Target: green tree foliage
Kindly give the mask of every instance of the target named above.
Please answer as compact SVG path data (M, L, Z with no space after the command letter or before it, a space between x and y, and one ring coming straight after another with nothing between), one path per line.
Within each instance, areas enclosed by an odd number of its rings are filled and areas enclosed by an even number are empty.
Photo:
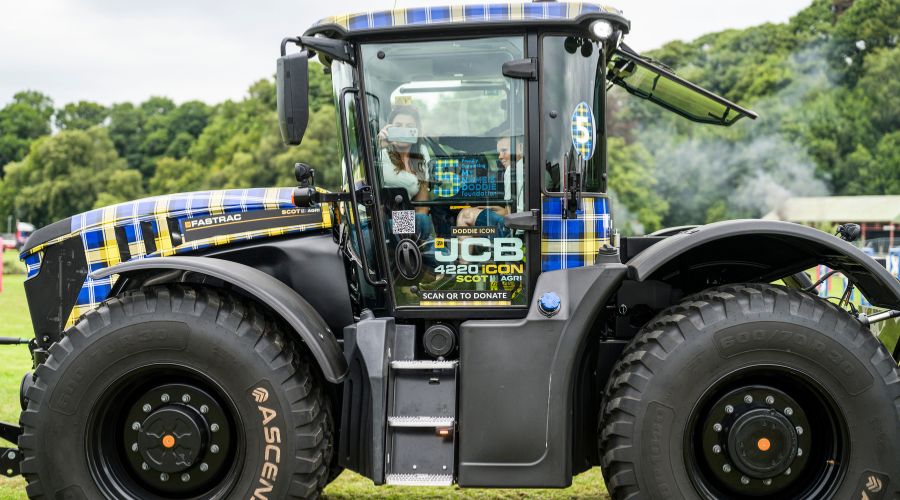
M64 217L82 212L101 205L133 199L143 194L140 174L136 171L127 169L125 162L119 158L106 130L101 127L94 127L88 130L65 130L53 136L43 137L32 144L28 154L24 159L9 166L4 182L4 192L14 193L15 212L18 218L42 226Z
M50 98L36 91L23 91L14 95L13 101L0 110L0 178L4 172L3 168L7 163L19 160L25 156L32 141L42 136L50 133L50 121L53 114L53 104Z
M730 129L694 125L648 103L624 96L612 117L611 133L626 138L627 144L641 143L651 154L646 167L658 181L656 189L669 204L669 211L663 217L663 225L696 224L729 218L762 216L788 197L829 194L897 194L896 132L900 126L900 82L896 77L900 68L900 4L894 0L856 0L841 16L831 12L832 0L816 0L785 24L767 24L743 30L731 30L705 35L691 42L673 42L648 54L667 65L684 77L760 113L758 121L743 120Z
M74 129L85 130L96 125L102 124L109 114L109 110L105 107L99 104L88 101L78 101L80 102L66 104L63 108L57 111L55 117L56 125L59 129L66 130L70 130Z
M626 234L641 234L657 230L662 227L662 219L668 208L667 202L662 199L656 189L657 180L653 176L649 166L652 162L652 156L641 144L626 144L624 139L612 136L608 141L609 188L616 203L614 212L617 226Z

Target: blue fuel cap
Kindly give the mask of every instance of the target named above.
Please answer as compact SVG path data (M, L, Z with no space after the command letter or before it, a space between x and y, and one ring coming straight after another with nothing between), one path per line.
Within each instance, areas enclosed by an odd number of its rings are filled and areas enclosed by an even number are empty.
M561 299L555 292L546 292L540 297L538 305L541 313L548 317L550 317L558 313L561 305Z

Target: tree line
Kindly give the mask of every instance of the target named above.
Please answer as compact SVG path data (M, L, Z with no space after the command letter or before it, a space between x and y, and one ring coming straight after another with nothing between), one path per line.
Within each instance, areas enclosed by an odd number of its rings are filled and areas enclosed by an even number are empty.
M895 0L856 0L849 9L836 16L830 0L816 0L786 23L712 33L689 42L672 42L647 54L692 81L760 113L759 121L743 120L729 129L696 125L623 93L611 92L608 110L610 187L619 228L626 233L647 232L668 226L763 215L787 196L829 194L900 194L900 34L900 3ZM291 164L299 160L316 167L318 184L336 190L340 184L340 149L329 75L315 64L310 67L310 121L302 146L289 148L282 144L275 114L275 86L270 78L252 84L243 99L211 105L196 100L177 104L165 97L152 97L141 103L119 103L107 106L85 100L55 108L50 97L35 91L18 92L0 111L0 212L39 226L93 208L146 196L203 189L293 185Z

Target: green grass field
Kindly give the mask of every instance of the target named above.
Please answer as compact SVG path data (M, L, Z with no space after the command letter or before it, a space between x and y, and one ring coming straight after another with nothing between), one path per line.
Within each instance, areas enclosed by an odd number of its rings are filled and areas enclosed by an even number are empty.
M366 478L351 472L345 472L325 490L325 498L340 499L351 499L373 497L397 499L444 498L501 498L508 499L541 498L566 499L585 498L608 499L599 469L596 468L576 477L571 487L564 489L521 490L497 489L463 490L457 487L448 488L376 487ZM21 379L24 373L31 369L31 360L26 346L0 346L0 421L18 422L20 408L18 394ZM3 291L0 295L0 336L31 337L32 330L23 288L24 275L4 275ZM22 478L10 479L0 476L0 500L24 499L25 482ZM4 442L1 446L9 446Z

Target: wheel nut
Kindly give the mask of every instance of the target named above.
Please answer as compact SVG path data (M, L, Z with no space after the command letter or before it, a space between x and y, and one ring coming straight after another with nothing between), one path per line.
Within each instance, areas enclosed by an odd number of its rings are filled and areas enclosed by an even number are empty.
M191 400L191 396L188 394L183 394L181 400L185 403L189 403Z
M712 449L713 453L718 454L720 454L722 450L720 445L717 444L712 447Z
M209 467L207 463L201 463L200 468L199 466L200 471L204 472L208 471Z
M142 409L145 413L149 413L152 409L152 406L149 404L144 404L142 408Z
M800 448L798 448L797 451L797 456L799 457L803 455L803 450Z
M772 479L768 478L762 481L764 485L768 486L772 484Z
M210 426L210 430L213 432L217 432L219 429L220 428L218 424L216 423L212 423Z
M784 414L789 417L793 415L793 409L790 407L786 407L784 410Z
M219 452L219 446L215 444L213 444L210 448L211 453L215 453L214 454Z
M169 477L167 473L161 473L160 476L160 480L163 481L168 481Z
M713 426L713 430L716 432L721 432L722 430L722 425L719 423L715 423Z
M730 414L734 412L734 407L731 405L726 405L725 408L726 413Z
M767 404L771 405L774 404L775 400L773 396L769 395L770 396L767 396L765 400Z
M134 422L131 427L134 431L140 430L141 426L142 425L138 422Z
M744 396L743 401L748 404L753 402L753 398L752 395L748 394Z
M784 473L784 475L791 475L792 471L791 467L790 469L789 467Z
M200 410L201 413L204 414L208 413L209 409L210 408L206 405L201 405Z
M131 450L135 452L137 452L139 449L138 443L133 443L131 447Z
M186 482L190 481L191 478L189 474L187 473L185 473L181 475L181 478L182 482Z
M746 476L742 476L740 480L743 485L745 485L749 484L750 481L748 477Z
M800 426L796 426L795 429L798 435L802 435L804 431L802 427Z
M170 398L170 397L167 393L163 393L160 398L163 403L165 403L169 402Z
M141 466L142 470L147 471L151 468L149 466L145 461Z
M731 464L725 464L722 466L722 470L726 473L730 473L732 469L733 468L729 465Z

